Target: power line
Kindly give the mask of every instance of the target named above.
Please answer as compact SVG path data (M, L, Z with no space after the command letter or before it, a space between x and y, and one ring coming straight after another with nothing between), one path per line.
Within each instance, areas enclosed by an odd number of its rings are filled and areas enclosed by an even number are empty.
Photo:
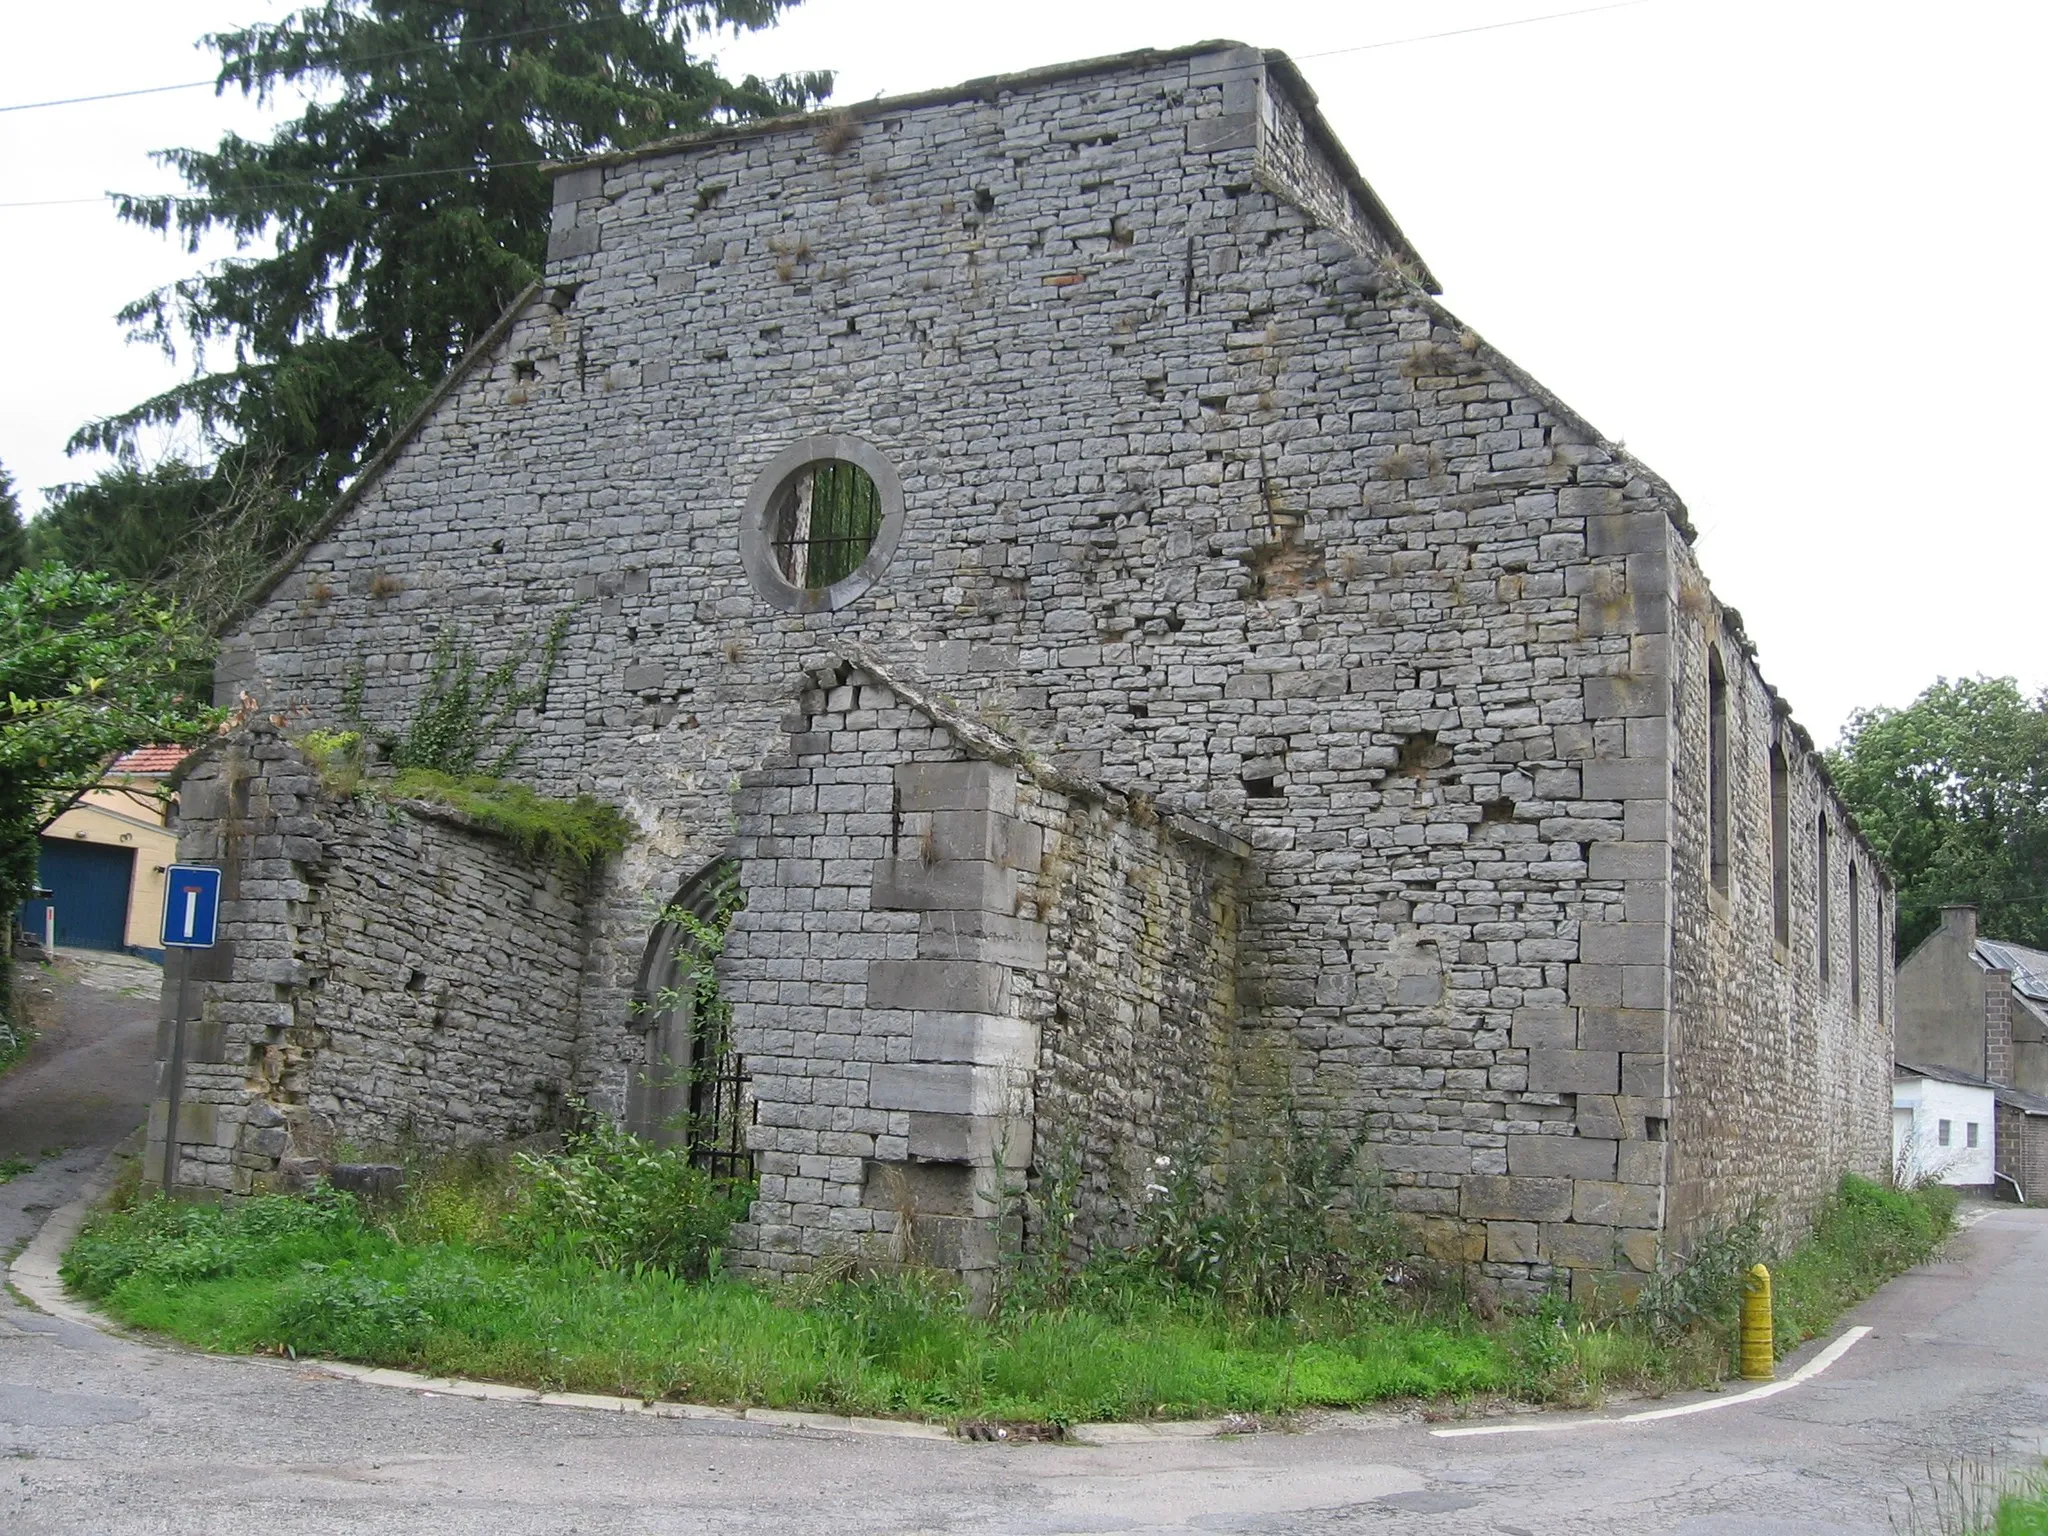
M1614 0L1614 3L1472 26L1292 56L1295 60L1323 58L1531 25L1539 23L1631 8L1653 3L1653 0Z
M1290 56L1295 62L1341 56L1640 7L1656 0L1612 0L1612 3L1392 39ZM438 175L529 167L549 163L542 159L334 178L316 182L280 182L262 190L283 190L311 186L335 188ZM38 103L0 106L0 113L174 91L217 83L200 81ZM94 196L0 203L0 210L102 204L114 193ZM185 194L161 194L164 199L176 203L204 203L213 199ZM536 29L473 41L496 41L554 29ZM153 201L157 198L144 196L133 201ZM407 54L430 50L424 49L405 50ZM400 57L397 53L375 57Z
M340 73L343 61L351 67L442 51L451 46L477 45L553 33L581 24L588 24L604 18L590 18L584 23L570 22L552 26L533 27L505 33L476 36L462 36L407 48L309 67L309 74L324 69ZM214 78L41 101L0 105L0 114L99 102L213 86L225 86L231 82L224 73Z
M1294 56L1298 59L1322 58L1496 30L1638 6L1652 0L1621 0L1611 4L1413 36ZM215 78L39 101L0 105L0 114L93 103L221 85L227 81ZM455 39L358 59L354 63L370 63L444 49L449 42L475 44L509 40L559 30L554 27L538 27L507 33Z
M25 111L128 98L186 90L217 84L216 80L209 79L34 102L0 105L0 113Z

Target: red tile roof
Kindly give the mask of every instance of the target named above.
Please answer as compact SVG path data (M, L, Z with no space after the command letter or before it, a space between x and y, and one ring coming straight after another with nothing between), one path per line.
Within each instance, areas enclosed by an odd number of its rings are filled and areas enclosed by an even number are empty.
M177 745L148 745L133 750L116 759L106 771L110 774L143 775L158 775L171 773L192 749Z

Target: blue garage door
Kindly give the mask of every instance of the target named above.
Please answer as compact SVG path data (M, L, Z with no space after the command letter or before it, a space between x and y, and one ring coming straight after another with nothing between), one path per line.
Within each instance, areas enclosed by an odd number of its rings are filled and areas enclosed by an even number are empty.
M51 891L56 913L56 935L59 946L109 950L123 949L134 863L134 850L79 841L45 838L40 841L38 883ZM36 932L41 930L39 912L34 919Z

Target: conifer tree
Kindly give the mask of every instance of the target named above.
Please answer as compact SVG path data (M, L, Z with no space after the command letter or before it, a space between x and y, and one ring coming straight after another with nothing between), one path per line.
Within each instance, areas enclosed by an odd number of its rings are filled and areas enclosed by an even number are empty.
M177 423L198 426L219 454L255 465L294 501L296 521L331 499L541 268L551 201L541 164L651 141L718 122L806 109L830 89L828 74L728 81L690 48L720 28L761 29L796 0L326 0L279 22L208 37L221 62L217 87L266 100L287 86L312 90L315 101L263 143L228 134L213 150L177 149L159 155L192 188L190 195L117 198L121 218L196 243L211 232L232 233L249 251L137 300L121 312L136 337L193 353L195 376L172 389L79 431L72 446L133 453L145 428Z
M9 577L26 563L28 556L28 542L11 476L0 465L0 581Z

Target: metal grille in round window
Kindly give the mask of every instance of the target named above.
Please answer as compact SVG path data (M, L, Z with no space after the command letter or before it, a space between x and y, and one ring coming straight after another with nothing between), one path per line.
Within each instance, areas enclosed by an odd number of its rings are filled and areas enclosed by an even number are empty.
M855 463L829 460L803 467L782 489L773 512L773 547L778 568L791 586L812 593L824 591L857 571L865 560L882 525L879 493L871 476Z
M742 557L756 590L774 607L801 612L836 609L854 601L882 576L902 531L905 507L901 483L887 457L863 439L836 434L803 439L782 451L760 472L749 495L741 528Z

